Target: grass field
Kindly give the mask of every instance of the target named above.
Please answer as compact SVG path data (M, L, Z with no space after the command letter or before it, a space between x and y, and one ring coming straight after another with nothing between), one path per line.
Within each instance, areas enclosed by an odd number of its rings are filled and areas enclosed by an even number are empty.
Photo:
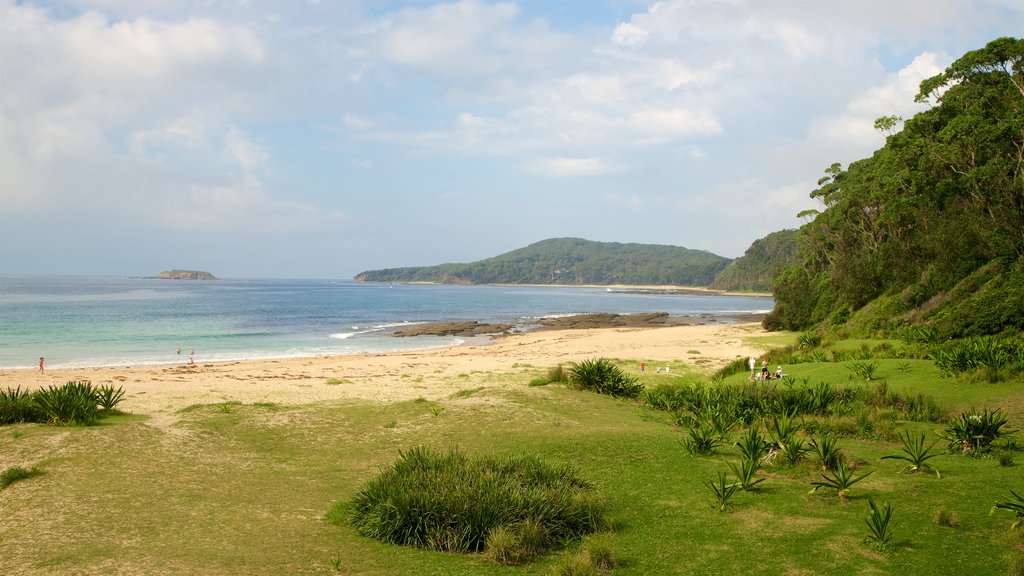
M846 501L827 489L809 493L821 470L810 462L793 468L766 465L757 492L739 492L721 513L707 484L739 458L739 449L729 443L710 456L690 456L680 444L686 433L666 414L632 400L618 400L558 385L529 386L548 366L506 374L475 373L460 377L465 389L441 401L416 400L392 404L356 402L295 406L226 402L188 407L172 422L158 422L144 415L118 415L86 428L22 424L0 427L0 470L13 466L37 467L43 474L15 482L0 492L0 574L348 574L371 575L432 574L553 574L580 543L517 567L498 566L480 555L449 554L387 545L357 535L352 527L325 522L325 514L337 503L351 498L362 485L409 447L457 448L468 454L534 454L552 463L570 462L608 503L617 529L604 537L618 562L614 575L765 574L791 575L848 574L1023 574L1024 529L1008 530L1014 515L1004 511L989 515L994 503L1008 500L1010 488L1024 494L1024 452L1008 452L1017 461L1006 466L996 458L943 454L930 461L943 476L900 473L905 463L879 458L900 452L894 437L839 439L839 446L859 471L875 471L853 487ZM1024 426L1024 383L1020 379L994 384L947 379L927 360L879 360L873 381L885 380L892 391L931 394L952 416L967 408L1001 408L1014 431ZM881 552L864 544L870 499L893 507L894 549ZM843 362L787 365L791 375L836 384L862 385ZM708 379L674 364L671 376L647 373L640 378L645 385ZM896 421L896 431L939 431L943 425ZM746 380L740 373L726 379L726 383Z

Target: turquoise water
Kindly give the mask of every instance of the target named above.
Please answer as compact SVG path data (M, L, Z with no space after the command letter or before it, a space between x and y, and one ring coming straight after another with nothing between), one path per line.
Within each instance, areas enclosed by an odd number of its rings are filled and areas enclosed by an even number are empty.
M180 363L194 348L196 362L383 352L454 345L462 341L453 337L394 338L388 332L405 323L460 320L512 323L526 328L540 317L597 312L666 312L674 316L703 316L770 311L774 303L770 297L744 296L636 294L602 288L360 284L349 281L313 280L247 280L177 281L152 279L48 276L0 276L0 368L32 368L43 355L48 367L118 366Z

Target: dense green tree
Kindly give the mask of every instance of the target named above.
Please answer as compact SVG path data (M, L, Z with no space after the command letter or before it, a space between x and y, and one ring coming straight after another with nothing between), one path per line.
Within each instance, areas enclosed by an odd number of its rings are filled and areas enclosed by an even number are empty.
M823 207L799 232L796 263L779 276L775 283L776 310L767 322L790 329L802 329L827 321L835 322L863 310L880 310L902 317L897 320L934 321L950 336L1000 331L1014 326L1013 318L1024 314L1003 278L1017 270L1024 255L1024 40L1003 37L958 59L941 74L923 81L917 99L933 106L903 123L902 130L896 132L898 117L880 117L875 127L890 133L883 148L843 169L838 163L829 167L812 195ZM975 300L982 297L997 310L986 310L986 322L973 321L966 316L982 309ZM984 277L987 283L972 292L955 289L965 283L975 285ZM877 318L870 326L882 327L893 318ZM867 306L881 298L886 299L886 306Z

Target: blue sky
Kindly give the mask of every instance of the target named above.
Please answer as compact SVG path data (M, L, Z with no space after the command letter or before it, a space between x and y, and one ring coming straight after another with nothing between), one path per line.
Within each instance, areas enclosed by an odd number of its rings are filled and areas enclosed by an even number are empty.
M918 84L965 52L1024 29L1024 6L1017 0L786 1L732 0L421 1L91 0L0 2L0 274L150 275L168 268L202 269L224 277L347 278L365 269L476 261L552 237L678 245L735 257L766 233L801 225L796 213L815 206L809 195L826 166L867 157L885 141L871 125L881 115L911 116L923 108L912 101Z

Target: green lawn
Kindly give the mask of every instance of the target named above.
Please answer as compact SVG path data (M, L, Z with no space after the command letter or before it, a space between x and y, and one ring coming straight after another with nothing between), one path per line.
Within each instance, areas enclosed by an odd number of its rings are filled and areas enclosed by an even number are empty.
M546 370L544 366L505 375L473 373L463 378L465 391L441 402L413 401L385 405L357 402L300 406L223 404L190 406L171 427L157 426L143 415L116 416L86 429L17 424L0 428L0 471L10 466L38 467L44 474L17 482L0 492L0 574L332 574L399 575L553 574L566 550L518 567L500 567L479 556L456 555L385 545L324 521L324 514L411 446L458 447L467 454L536 454L551 462L571 462L608 502L617 527L609 542L620 563L614 575L767 574L792 575L847 574L1019 574L1024 528L1010 534L1011 513L988 514L994 502L1008 499L1010 488L1024 494L1024 452L1014 452L1017 463L1004 467L995 459L945 454L930 461L943 476L901 474L902 462L879 457L900 452L898 442L843 437L838 443L850 462L875 473L854 486L846 502L828 490L808 493L819 472L811 463L794 468L767 466L759 492L737 494L727 512L718 512L710 489L703 485L740 458L731 444L710 457L690 457L679 443L685 434L668 416L633 401L617 400L556 385L527 386ZM1024 424L1024 382L972 383L945 379L928 361L880 359L877 373L894 391L930 394L953 414L966 407L1003 408L1015 430ZM882 554L863 544L870 499L893 505L896 550ZM791 376L862 386L842 363L786 365ZM675 365L671 376L645 374L645 384L695 379ZM955 514L959 526L939 526L932 518L941 507ZM933 432L942 425L898 422L897 428ZM746 380L741 373L725 382Z

